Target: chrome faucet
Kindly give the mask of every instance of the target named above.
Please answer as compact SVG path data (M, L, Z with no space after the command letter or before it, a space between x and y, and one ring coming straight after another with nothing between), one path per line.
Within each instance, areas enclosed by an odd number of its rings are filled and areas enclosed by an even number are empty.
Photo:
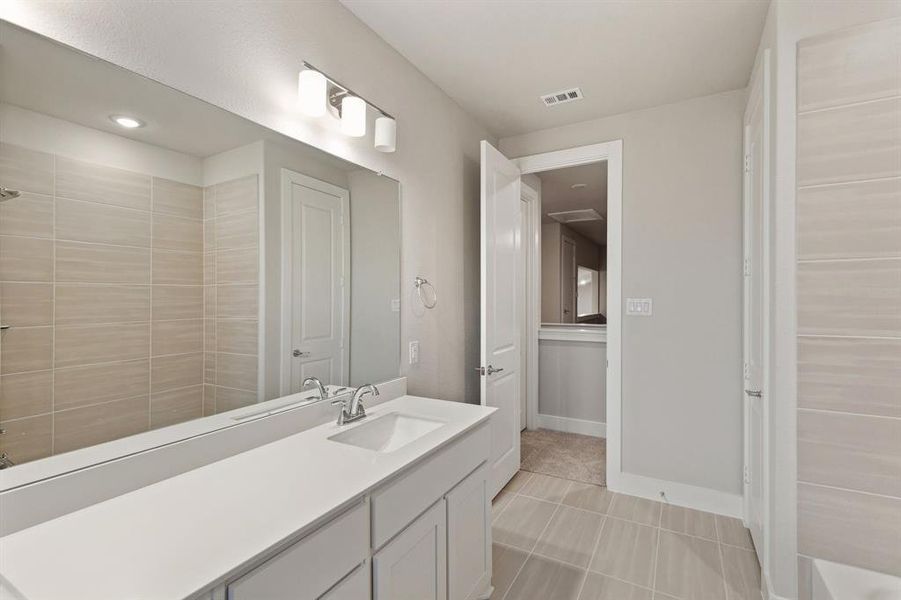
M346 399L339 399L332 402L332 404L341 406L337 420L339 426L362 419L366 416L365 409L362 402L364 396L368 394L375 396L379 396L379 390L375 385L369 384L365 384L357 389L354 393L348 407Z
M328 390L317 377L307 377L303 382L301 387L302 391L308 384L312 384L316 386L318 390L320 395L320 399L328 399Z

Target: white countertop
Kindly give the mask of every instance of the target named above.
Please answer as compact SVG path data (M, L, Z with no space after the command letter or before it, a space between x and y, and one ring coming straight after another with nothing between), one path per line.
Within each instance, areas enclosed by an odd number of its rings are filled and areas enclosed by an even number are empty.
M29 600L134 600L168 600L190 597L236 574L269 549L289 538L303 535L392 476L489 418L493 408L408 396L402 397L368 409L368 419L340 428L331 422L15 533L0 539L0 596L5 600L4 585ZM326 439L335 433L364 424L379 415L399 411L442 421L446 424L390 454L382 454Z

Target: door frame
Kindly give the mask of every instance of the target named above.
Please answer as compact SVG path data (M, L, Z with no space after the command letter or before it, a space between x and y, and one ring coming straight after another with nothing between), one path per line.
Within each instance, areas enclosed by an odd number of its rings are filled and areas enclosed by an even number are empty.
M560 308L559 323L566 323L564 319L564 312L566 308L564 304L565 293L564 282L567 279L566 274L570 274L572 267L577 269L578 263L577 251L578 247L576 239L565 233L561 232L560 241ZM572 246L572 262L569 266L564 264L564 245L568 243ZM573 310L573 312L571 324L577 323L576 319L577 315L574 307L570 306ZM577 306L577 290L573 290L573 301Z
M762 238L761 242L762 254L761 274L762 298L762 351L761 398L763 454L762 466L763 514L763 548L757 548L763 573L769 572L770 506L770 348L771 340L770 332L771 272L770 264L771 224L770 134L771 130L770 49L765 49L751 76L747 103L743 117L743 155L746 162L750 154L749 119L758 102L762 115L762 153L761 168ZM746 266L750 247L750 179L748 169L743 164L742 211L743 216L742 279L743 283L742 356L743 365L747 364L749 320L748 306L749 286ZM750 412L749 400L745 393L744 367L740 389L736 391L741 397L743 412L743 465L742 518L746 526L750 523L751 487L746 476L750 458L749 438Z
M281 187L280 201L281 217L281 313L280 342L281 357L280 363L280 397L293 393L290 388L293 363L292 349L293 321L293 249L294 245L293 224L294 207L291 201L290 186L295 183L340 198L345 218L342 223L343 246L344 250L342 259L344 272L342 303L342 334L345 356L344 375L349 378L350 360L350 267L350 212L349 208L350 192L346 189L282 167L280 171Z
M540 310L541 280L540 256L541 248L541 205L539 192L524 182L521 182L521 200L528 202L530 215L528 231L521 232L523 243L521 247L528 252L526 279L525 318L524 322L527 329L527 347L522 350L526 352L527 376L527 389L523 391L526 401L526 429L531 430L538 428L538 337L541 320Z
M562 150L547 152L511 159L523 174L538 173L550 170L607 161L608 168L607 191L607 253L607 363L606 406L607 486L614 490L619 486L622 472L621 380L622 274L622 163L623 139L610 141ZM540 308L530 312L532 316L529 350L535 358L529 364L528 391L529 413L526 426L532 430L537 424L538 368L538 331L540 327ZM540 307L540 273L535 277L533 268L532 301ZM540 243L540 227L537 235L532 235L533 243Z

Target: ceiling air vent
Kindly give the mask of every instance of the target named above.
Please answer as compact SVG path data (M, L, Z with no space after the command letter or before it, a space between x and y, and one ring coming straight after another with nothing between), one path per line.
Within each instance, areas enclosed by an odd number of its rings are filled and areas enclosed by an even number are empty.
M574 101L583 99L583 95L579 87L540 96L546 106L553 106Z
M602 220L605 218L594 209L582 209L580 210L576 210L547 213L547 216L556 221L562 223L567 223Z

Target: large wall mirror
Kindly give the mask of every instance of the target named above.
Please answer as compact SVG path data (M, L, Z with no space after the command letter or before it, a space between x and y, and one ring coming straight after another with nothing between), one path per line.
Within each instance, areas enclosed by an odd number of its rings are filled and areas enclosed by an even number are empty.
M396 379L400 366L400 200L398 182L286 137L178 91L9 24L0 21L0 326L0 450L15 467L55 460L99 444L175 432L191 423L234 424L227 416L299 391L304 378L315 375L332 389Z

